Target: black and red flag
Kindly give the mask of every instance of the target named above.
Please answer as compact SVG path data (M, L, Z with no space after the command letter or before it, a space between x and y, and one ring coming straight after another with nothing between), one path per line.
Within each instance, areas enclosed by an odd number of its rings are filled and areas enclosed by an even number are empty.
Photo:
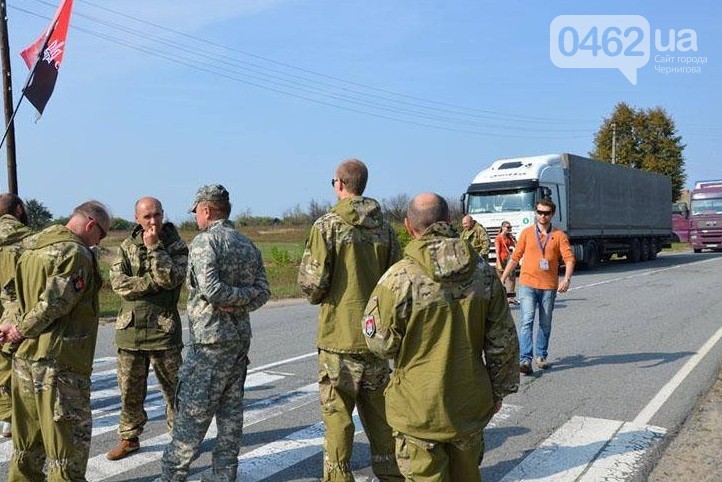
M23 50L20 54L31 71L30 77L27 84L23 90L23 94L41 114L53 92L65 49L65 45L73 0L63 0L57 11L53 20L47 30L32 44Z

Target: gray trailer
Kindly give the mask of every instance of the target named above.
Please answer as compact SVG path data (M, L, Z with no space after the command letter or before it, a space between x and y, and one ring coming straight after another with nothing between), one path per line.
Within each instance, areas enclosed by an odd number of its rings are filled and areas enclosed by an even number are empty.
M499 160L477 174L462 197L464 210L485 227L493 238L503 221L509 221L516 233L535 223L534 208L535 201L543 197L551 198L558 207L552 224L568 233L578 263L592 269L601 261L607 261L614 255L625 257L632 262L655 259L659 251L670 244L672 229L672 193L671 182L667 176L624 166L602 162L567 153L561 153Z

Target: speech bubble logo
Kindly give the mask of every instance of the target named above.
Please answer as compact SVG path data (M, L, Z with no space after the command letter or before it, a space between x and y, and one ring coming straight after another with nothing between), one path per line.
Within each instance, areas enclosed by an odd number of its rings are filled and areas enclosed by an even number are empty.
M560 15L553 19L550 25L550 57L553 64L560 68L609 68L618 69L633 85L637 85L637 70L648 63L650 56L651 37L649 23L645 17L637 15Z

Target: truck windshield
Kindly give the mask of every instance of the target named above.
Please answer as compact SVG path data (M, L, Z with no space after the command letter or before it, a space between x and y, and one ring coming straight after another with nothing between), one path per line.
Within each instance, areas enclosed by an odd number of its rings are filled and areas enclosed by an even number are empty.
M691 206L692 215L717 214L722 214L722 198L712 198L708 199L702 199L692 200Z
M469 193L468 198L468 214L531 211L534 207L535 191L530 189L481 192Z

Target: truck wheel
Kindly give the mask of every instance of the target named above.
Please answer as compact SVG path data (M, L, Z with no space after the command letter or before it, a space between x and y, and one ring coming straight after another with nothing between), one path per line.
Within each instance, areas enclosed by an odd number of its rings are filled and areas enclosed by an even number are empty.
M595 241L588 241L584 247L584 262L586 269L590 271L596 269L599 263L599 255Z
M658 246L658 242L656 239L652 239L651 241L650 239L650 254L649 259L652 260L656 260L658 256L659 249Z
M694 253L701 253L702 251L702 249L700 248L695 248L693 249Z
M633 238L630 243L629 251L627 253L627 261L631 263L638 263L641 258L641 244L638 238Z
M644 238L641 242L641 255L640 257L641 261L647 261L651 259L650 256L650 243L648 238Z

